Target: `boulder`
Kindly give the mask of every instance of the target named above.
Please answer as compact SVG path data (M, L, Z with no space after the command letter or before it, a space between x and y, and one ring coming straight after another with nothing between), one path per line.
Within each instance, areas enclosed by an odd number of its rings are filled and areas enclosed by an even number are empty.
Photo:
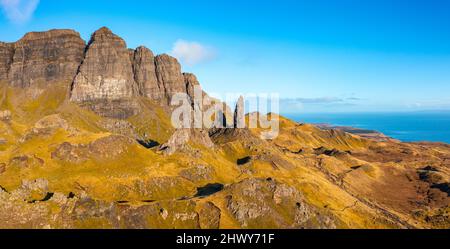
M190 73L183 73L183 75L186 87L186 93L190 96L191 100L194 99L195 95L193 94L195 93L194 90L196 86L199 87L200 85L200 84L197 78L194 74Z
M177 129L171 137L168 142L164 144L159 147L159 151L161 151L167 155L171 155L180 150L185 149L189 141L194 142L192 143L198 144L210 148L214 147L214 143L212 142L210 138L207 130L195 129Z

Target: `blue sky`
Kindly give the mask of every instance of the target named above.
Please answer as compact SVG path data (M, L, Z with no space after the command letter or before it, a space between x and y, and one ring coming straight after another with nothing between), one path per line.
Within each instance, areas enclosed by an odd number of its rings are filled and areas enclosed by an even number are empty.
M0 0L2 10L0 20L0 41L15 41L28 31L40 31L55 28L69 28L78 30L86 41L92 32L102 26L107 26L127 41L129 48L144 45L150 48L156 53L170 53L180 58L184 70L197 74L206 91L221 94L229 92L256 93L278 92L282 99L281 112L363 112L388 111L450 110L450 1L442 0L415 1L397 0L373 0L259 1L202 0L182 1L112 1Z

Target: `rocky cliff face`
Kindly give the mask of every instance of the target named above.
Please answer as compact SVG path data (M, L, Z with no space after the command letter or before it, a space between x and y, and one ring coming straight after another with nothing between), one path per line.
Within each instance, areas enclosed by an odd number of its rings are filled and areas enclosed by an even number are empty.
M27 34L17 42L13 44L13 56L11 61L8 61L11 55L11 48L3 49L2 53L7 55L1 66L1 75L3 79L5 78L4 67L10 62L8 69L7 79L11 86L24 88L28 87L47 86L53 83L63 83L67 85L71 83L83 58L84 53L85 43L77 32L70 30L51 30L47 32L35 32Z
M135 49L128 49L125 41L105 27L95 31L87 45L76 31L68 30L52 30L45 32L35 32L29 33L15 43L0 43L0 81L8 82L11 87L29 88L33 87L44 88L56 83L60 83L70 88L70 100L81 105L87 107L103 116L119 118L126 118L140 111L137 99L141 97L147 98L166 106L170 104L171 97L176 93L187 93L193 97L193 86L199 84L195 76L191 74L183 74L179 62L174 58L165 54L155 56L151 50L142 46Z
M14 54L14 44L12 43L6 43L0 42L0 81L7 81L8 77L8 73Z
M181 71L181 67L178 61L174 58L166 54L162 54L155 58L156 70L156 74L158 81L164 88L164 94L167 101L170 101L170 97L175 93L181 92L186 94L186 87L183 75Z
M126 44L124 40L114 34L108 28L102 28L93 34L87 48L85 57L74 80L71 97L71 101L79 102L97 100L115 100L132 98L135 84L132 70L132 66Z
M161 101L164 103L169 103L172 95L175 93L186 93L186 85L185 78L181 70L181 66L176 59L166 54L159 55L155 57L152 51L145 47L138 47L134 52L132 56L134 76L140 95L157 101Z
M138 85L139 93L143 96L150 98L150 99L159 100L164 98L164 89L162 85L158 81L156 74L155 56L151 50L145 47L139 47L135 50L133 50L132 59L133 57L133 64L134 74L135 80Z
M193 96L194 98L194 89L196 86L200 86L200 84L197 78L194 74L188 73L183 73L184 80L187 94L192 98Z

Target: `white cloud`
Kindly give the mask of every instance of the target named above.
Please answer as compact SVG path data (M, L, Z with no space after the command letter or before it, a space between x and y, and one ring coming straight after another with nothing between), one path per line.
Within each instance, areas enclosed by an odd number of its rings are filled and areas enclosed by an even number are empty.
M10 21L14 23L19 24L25 23L30 20L38 5L40 0L0 0L0 5L5 15Z
M179 40L175 42L171 52L171 55L177 58L188 65L192 66L193 65L211 60L215 58L216 54L213 48L205 46L197 42L192 42L183 40Z

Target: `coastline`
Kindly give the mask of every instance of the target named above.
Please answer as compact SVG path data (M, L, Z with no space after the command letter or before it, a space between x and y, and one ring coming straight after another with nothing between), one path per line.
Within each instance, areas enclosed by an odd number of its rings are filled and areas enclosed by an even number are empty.
M407 143L412 143L425 142L450 144L450 117L450 112L412 112L410 113L302 113L294 113L284 114L284 116L301 123L306 123L319 126L324 129L330 129L330 127L365 137L383 141L390 138L391 139Z
M388 136L378 131L374 130L361 129L359 128L348 126L335 126L330 124L326 124L320 123L318 124L313 124L316 126L321 129L326 130L339 130L345 132L362 137L363 138L373 140L379 142L403 142L399 140Z

